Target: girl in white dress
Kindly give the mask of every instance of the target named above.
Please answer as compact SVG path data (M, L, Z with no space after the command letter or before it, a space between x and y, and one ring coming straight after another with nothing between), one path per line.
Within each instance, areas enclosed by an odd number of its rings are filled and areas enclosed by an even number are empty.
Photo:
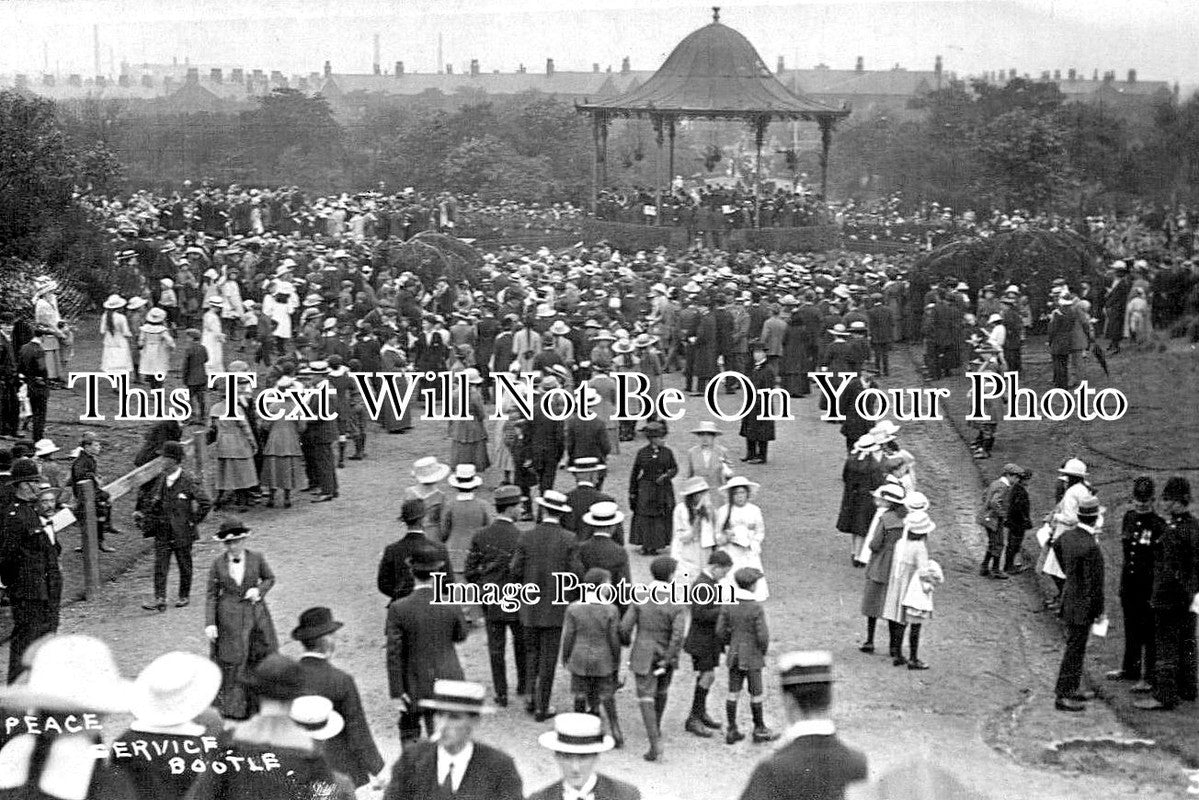
M126 316L119 311L126 306L126 300L119 295L113 294L102 304L105 310L100 322L100 330L103 345L101 361L101 370L110 375L129 374L133 368L130 342L131 332Z
M208 310L204 313L201 342L208 352L208 359L205 365L206 372L210 375L224 371L223 344L225 338L220 314L225 302L219 296L209 297L207 302Z
M680 498L673 511L672 534L670 556L678 562L674 582L689 586L708 562L708 557L715 546L714 512L711 506L708 481L701 476L694 476L681 482L676 493Z
M743 567L752 567L765 573L761 557L762 545L765 535L764 519L760 507L748 501L760 485L738 475L720 488L728 498L728 503L717 511L714 527L716 547L727 552L733 561L733 566L724 582L733 585L731 575ZM767 582L764 576L757 584L753 593L755 601L764 602L769 596Z

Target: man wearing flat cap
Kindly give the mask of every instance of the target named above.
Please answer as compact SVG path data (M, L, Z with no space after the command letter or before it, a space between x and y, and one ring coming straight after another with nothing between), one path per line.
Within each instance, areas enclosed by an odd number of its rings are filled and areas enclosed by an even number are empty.
M418 704L434 695L434 681L438 679L462 680L464 676L455 646L467 639L468 630L461 607L451 604L435 604L433 573L445 573L448 564L439 549L425 548L413 554L408 561L415 582L411 594L389 604L386 623L386 666L391 698L398 701L400 710L399 725L401 740L406 742L419 738L422 720L428 737L434 734L433 713Z
M838 737L831 717L832 695L832 655L826 651L788 652L778 659L783 699L790 725L782 735L786 744L756 766L740 800L843 800L847 785L867 779L867 762L863 754L846 746Z
M356 788L365 785L383 770L384 763L371 733L354 678L331 663L336 647L338 632L344 624L334 619L331 610L325 607L316 607L305 610L291 636L302 644L304 652L299 659L304 695L319 695L332 702L333 708L345 721L341 732L324 742L324 755L331 768L349 777Z
M485 689L481 684L459 680L438 679L433 685L430 696L420 702L421 709L435 720L436 732L435 741L422 741L404 745L402 756L394 764L391 781L384 795L384 800L424 800L428 798L464 800L521 800L523 796L522 780L512 758L498 749L474 740L475 729L482 715L493 713L495 708L485 702Z

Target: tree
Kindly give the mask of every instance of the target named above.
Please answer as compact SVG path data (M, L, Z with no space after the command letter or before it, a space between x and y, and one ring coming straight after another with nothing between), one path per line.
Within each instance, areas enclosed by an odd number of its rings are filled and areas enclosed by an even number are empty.
M319 95L307 95L295 89L278 88L258 99L259 107L241 115L241 131L242 149L248 159L260 172L263 180L289 183L289 177L279 167L285 151L293 164L296 158L331 163L341 158L342 129L336 122L326 99Z
M1064 133L1059 125L1051 119L1038 116L1025 109L1013 109L992 120L979 133L978 150L982 160L985 184L979 187L981 193L990 195L993 202L1011 211L1020 208L1035 212L1045 209L1064 188L1069 174Z
M485 200L509 199L524 202L544 201L549 194L551 183L548 159L541 157L528 157L517 154L513 148L496 137L490 134L467 140L453 149L445 158L441 166L450 190L477 194Z

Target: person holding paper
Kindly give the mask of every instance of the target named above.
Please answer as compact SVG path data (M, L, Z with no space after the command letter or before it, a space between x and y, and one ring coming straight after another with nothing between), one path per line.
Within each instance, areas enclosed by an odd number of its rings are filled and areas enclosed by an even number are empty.
M1102 552L1096 540L1101 512L1098 497L1089 495L1078 501L1076 508L1076 524L1064 531L1051 546L1065 575L1061 598L1060 616L1067 630L1067 642L1055 688L1055 708L1062 711L1081 712L1086 708L1085 701L1094 698L1095 692L1079 690L1087 643L1094 624L1106 629L1106 617L1104 613L1104 562Z

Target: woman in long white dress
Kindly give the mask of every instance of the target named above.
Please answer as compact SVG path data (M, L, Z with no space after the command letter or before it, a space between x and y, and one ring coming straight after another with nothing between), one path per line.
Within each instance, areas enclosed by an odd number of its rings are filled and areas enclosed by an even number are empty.
M203 317L201 342L208 354L208 360L205 365L206 372L210 375L224 371L223 346L225 336L222 326L220 313L224 306L223 300L219 297L210 297L207 302L207 309Z
M678 562L675 575L675 583L689 585L698 577L715 545L714 512L711 505L708 480L701 476L694 476L681 481L676 493L680 498L673 511L672 538L670 556Z
M139 371L142 377L152 389L162 386L165 376L169 373L171 356L176 344L166 326L166 313L163 309L155 307L147 313L145 323L141 325L138 337L138 342L141 353Z
M743 567L753 567L765 573L761 556L765 532L764 519L760 508L749 501L760 485L738 475L719 488L728 498L728 503L717 511L714 527L716 547L727 552L734 564L724 582L733 585L731 575ZM757 584L753 593L755 600L764 601L769 597L767 582L764 576Z
M129 374L133 368L131 347L130 343L131 331L126 316L120 311L126 306L126 299L114 293L108 297L102 306L105 310L100 322L100 330L103 346L101 360L101 370L110 375Z

